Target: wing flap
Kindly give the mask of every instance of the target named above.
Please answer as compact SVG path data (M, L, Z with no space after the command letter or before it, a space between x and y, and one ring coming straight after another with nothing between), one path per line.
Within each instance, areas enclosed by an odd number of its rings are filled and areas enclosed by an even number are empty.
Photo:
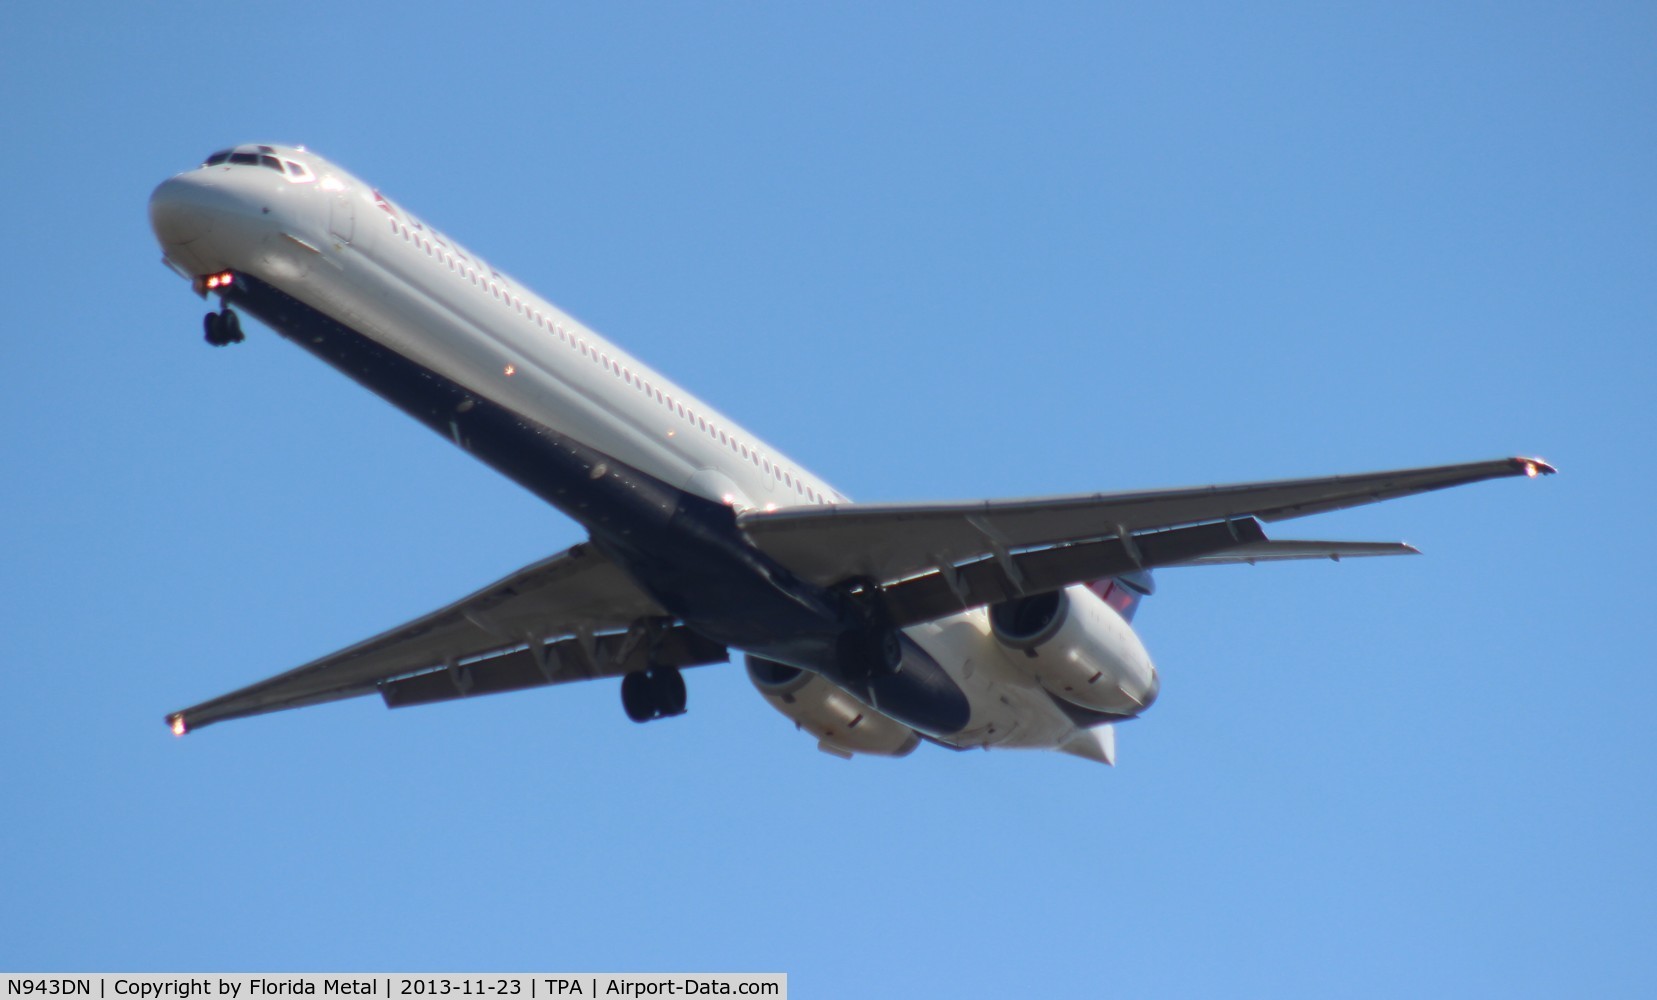
M690 667L725 662L729 656L725 646L705 639L679 625L664 630L653 642L633 642L633 633L595 636L590 649L577 639L568 639L520 649L450 668L446 667L383 683L378 687L386 706L396 708L619 675L652 667Z
M879 589L886 619L894 626L903 627L939 618L970 608L1060 589L1073 583L1099 579L1141 569L1187 564L1204 556L1242 546L1268 544L1259 523L1252 519L1166 530L1133 536L1131 546L1118 537L1013 554L1005 560L995 556L957 567L946 567Z
M381 681L574 633L629 628L636 620L660 617L666 613L594 546L583 544L525 567L454 603L310 663L167 716L167 721L178 734L215 722L374 693Z
M1304 541L1299 540L1262 540L1168 564L1168 566L1185 566L1239 564L1254 564L1260 562L1323 559L1338 561L1343 559L1401 555L1417 555L1421 552L1413 546L1400 542Z

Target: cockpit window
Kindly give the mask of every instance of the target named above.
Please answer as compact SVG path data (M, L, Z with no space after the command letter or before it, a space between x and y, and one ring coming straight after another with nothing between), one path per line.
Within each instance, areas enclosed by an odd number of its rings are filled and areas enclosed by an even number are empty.
M284 172L281 163L275 156L264 154L233 152L228 155L228 162L237 165L256 165L265 167L280 172Z
M305 164L271 155L276 151L270 146L256 146L223 150L212 153L204 162L204 166L216 166L224 164L261 166L275 171L294 183L304 183L316 180L316 175ZM251 148L261 152L244 151Z

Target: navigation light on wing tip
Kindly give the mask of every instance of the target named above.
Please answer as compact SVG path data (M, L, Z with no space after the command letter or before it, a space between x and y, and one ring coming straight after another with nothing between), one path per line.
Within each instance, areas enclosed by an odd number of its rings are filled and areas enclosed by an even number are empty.
M183 714L176 714L170 718L170 728L174 736L183 736L188 730Z

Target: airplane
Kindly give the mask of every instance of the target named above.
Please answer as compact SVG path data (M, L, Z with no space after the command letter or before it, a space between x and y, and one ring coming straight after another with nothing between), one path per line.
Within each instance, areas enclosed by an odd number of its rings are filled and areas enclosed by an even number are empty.
M636 723L676 716L686 711L685 669L745 656L748 677L763 699L834 756L906 756L922 742L953 749L1043 748L1114 765L1117 724L1140 716L1158 697L1160 676L1130 622L1161 568L1415 553L1405 543L1269 540L1262 524L1490 479L1554 473L1545 461L1523 457L1342 476L1037 498L889 504L857 504L784 454L368 184L302 146L246 144L219 151L155 188L148 211L167 266L220 305L203 318L204 340L219 348L245 339L239 309L334 367L578 522L589 540L526 566L448 605L294 669L165 716L175 736L221 721L376 693L392 708L603 678L619 678L623 711Z

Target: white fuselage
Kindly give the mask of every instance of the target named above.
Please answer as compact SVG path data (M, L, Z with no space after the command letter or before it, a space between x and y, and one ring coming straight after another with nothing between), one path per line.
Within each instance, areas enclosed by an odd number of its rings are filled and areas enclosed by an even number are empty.
M151 213L171 267L192 278L229 270L253 275L428 370L686 492L746 510L847 502L845 497L796 462L364 183L315 154L288 147L272 147L274 159L304 170L226 163L183 173L157 190ZM1082 730L1056 706L1018 653L1007 651L991 634L988 617L982 609L907 629L905 633L943 665L972 703L972 723L958 734L930 734L955 746L1056 747L1079 738ZM1069 591L1075 600L1098 600L1083 586Z

